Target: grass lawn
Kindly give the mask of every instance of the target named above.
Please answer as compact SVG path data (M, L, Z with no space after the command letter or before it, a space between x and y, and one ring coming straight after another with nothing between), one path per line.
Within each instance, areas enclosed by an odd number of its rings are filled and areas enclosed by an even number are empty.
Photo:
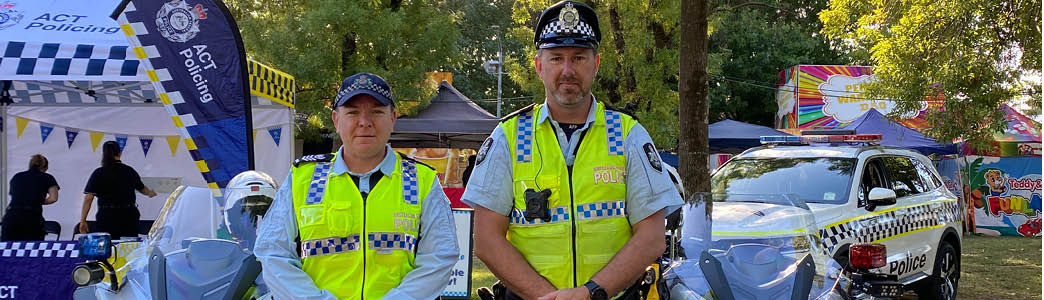
M1041 299L1042 266L1041 257L1041 238L1000 237L978 236L965 236L963 242L961 278L959 282L958 299ZM477 256L474 260L472 279L474 288L490 286L497 280ZM914 293L909 293L902 299L917 299ZM478 299L473 290L471 299Z

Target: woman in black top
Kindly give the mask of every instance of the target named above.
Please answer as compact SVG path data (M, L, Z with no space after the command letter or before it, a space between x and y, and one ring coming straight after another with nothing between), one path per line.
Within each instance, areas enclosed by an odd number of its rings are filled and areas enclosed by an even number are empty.
M94 197L98 198L98 209L96 215L97 227L95 231L109 233L112 239L118 239L122 237L137 237L140 214L136 206L134 190L150 197L155 197L156 193L143 184L139 175L133 168L124 164L120 161L121 150L115 141L109 141L103 144L103 152L102 165L93 172L88 180L84 190L85 196L82 208L79 232L84 233L88 232L86 218L90 210Z
M44 156L37 154L31 157L28 170L15 174L10 180L11 192L11 201L2 220L2 232L0 232L0 241L32 241L43 240L45 235L43 227L45 221L42 214L42 205L54 204L58 198L58 191L59 187L54 177L46 172L48 168L48 161Z

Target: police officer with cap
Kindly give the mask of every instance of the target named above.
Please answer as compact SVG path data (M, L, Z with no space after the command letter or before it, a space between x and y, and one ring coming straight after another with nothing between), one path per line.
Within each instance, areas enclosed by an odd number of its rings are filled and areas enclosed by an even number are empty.
M262 264L264 280L277 299L433 299L442 293L459 254L448 200L433 169L396 152L387 144L397 116L390 87L381 77L368 73L359 73L344 79L334 101L332 120L343 145L336 153L306 156L296 161L260 225L254 252Z
M683 202L671 182L647 131L631 116L608 108L594 98L591 90L600 62L598 47L601 37L595 10L582 3L565 0L545 9L534 28L537 51L533 64L545 88L545 102L525 108L507 116L484 143L476 157L476 165L462 200L475 208L475 252L508 290L496 296L508 299L637 299L637 282L651 263L665 251L664 216Z

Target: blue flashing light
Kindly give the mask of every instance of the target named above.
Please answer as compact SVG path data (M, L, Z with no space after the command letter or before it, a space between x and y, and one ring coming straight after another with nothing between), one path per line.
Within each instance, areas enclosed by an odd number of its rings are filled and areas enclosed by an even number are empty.
M801 138L797 136L760 136L760 144L780 144L797 143L801 143Z
M79 238L79 256L88 260L103 260L107 259L111 256L112 246L111 236L107 233L90 233Z

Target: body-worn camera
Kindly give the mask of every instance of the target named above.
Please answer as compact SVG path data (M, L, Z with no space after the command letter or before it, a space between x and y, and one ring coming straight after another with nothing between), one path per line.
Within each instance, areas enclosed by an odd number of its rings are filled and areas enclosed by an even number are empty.
M538 192L532 189L527 189L524 193L526 208L524 216L527 221L532 221L539 218L545 222L549 222L551 219L549 212L549 198L551 194L551 190L545 189Z

